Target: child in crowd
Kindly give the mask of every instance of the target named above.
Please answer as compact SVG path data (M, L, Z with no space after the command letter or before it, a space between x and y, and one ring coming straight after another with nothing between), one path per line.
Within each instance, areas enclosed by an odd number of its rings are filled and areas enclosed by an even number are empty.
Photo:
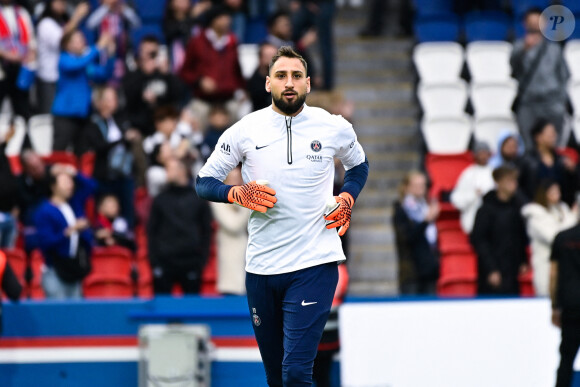
M136 250L133 232L130 229L127 220L120 216L120 206L118 198L110 193L101 197L98 203L97 215L95 223L95 238L98 246L118 246L125 247L134 251Z

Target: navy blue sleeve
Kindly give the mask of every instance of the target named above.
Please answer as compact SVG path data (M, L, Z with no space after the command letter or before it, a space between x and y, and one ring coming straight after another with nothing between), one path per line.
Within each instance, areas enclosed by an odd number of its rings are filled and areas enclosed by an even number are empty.
M369 171L369 165L368 160L366 157L364 162L352 168L345 172L344 183L340 193L347 192L356 200L358 196L362 190L367 180Z
M217 179L213 177L200 177L198 176L196 180L196 187L197 195L201 198L214 202L218 202L229 203L228 194L232 186L233 185L227 185Z

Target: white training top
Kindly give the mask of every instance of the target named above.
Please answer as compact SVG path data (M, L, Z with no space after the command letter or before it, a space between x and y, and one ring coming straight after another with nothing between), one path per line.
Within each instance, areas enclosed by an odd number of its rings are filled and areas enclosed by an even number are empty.
M339 158L346 170L365 162L365 154L350 123L340 116L332 115L324 110L306 106L296 117L289 117L276 113L271 106L247 115L225 132L220 138L213 153L199 173L199 177L213 177L221 181L241 162L244 183L256 180L269 180L269 186L276 191L277 203L264 214L253 210L248 225L249 239L246 254L246 271L255 274L282 274L330 262L341 261L345 259L340 240L335 229L326 230L323 216L327 199L333 195L334 167L334 157Z

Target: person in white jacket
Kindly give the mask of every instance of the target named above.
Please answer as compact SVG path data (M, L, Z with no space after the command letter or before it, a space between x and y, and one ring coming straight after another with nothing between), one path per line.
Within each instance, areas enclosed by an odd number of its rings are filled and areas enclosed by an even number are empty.
M522 208L522 214L526 222L526 226L528 235L531 240L531 260L533 271L533 285L537 296L549 296L550 261L551 247L555 237L559 232L572 227L576 224L578 219L577 212L577 208L571 210L568 205L561 201L561 194L559 184L551 180L547 180L542 182L538 188L533 202L529 203Z
M483 196L495 187L495 184L492 175L493 170L488 164L491 154L489 146L483 142L477 142L474 147L473 152L475 163L464 170L461 174L450 197L450 201L460 212L460 221L463 231L467 234L471 234L477 211L481 205Z
M239 206L234 206L224 203L211 202L210 205L212 209L214 217L218 223L217 240L218 273L217 284L217 289L220 294L228 294L241 295L245 294L245 258L248 239L247 225L251 212L249 209ZM231 185L243 185L241 173L241 169L238 167L230 172L224 183Z

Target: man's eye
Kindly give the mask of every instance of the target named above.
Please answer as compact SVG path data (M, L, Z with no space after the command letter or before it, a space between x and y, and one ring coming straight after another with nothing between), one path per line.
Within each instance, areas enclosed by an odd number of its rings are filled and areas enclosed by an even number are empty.
M277 75L278 80L279 79L282 79L286 76L282 74L278 74L280 75Z
M297 78L302 78L302 75L300 74L295 74L294 77Z

